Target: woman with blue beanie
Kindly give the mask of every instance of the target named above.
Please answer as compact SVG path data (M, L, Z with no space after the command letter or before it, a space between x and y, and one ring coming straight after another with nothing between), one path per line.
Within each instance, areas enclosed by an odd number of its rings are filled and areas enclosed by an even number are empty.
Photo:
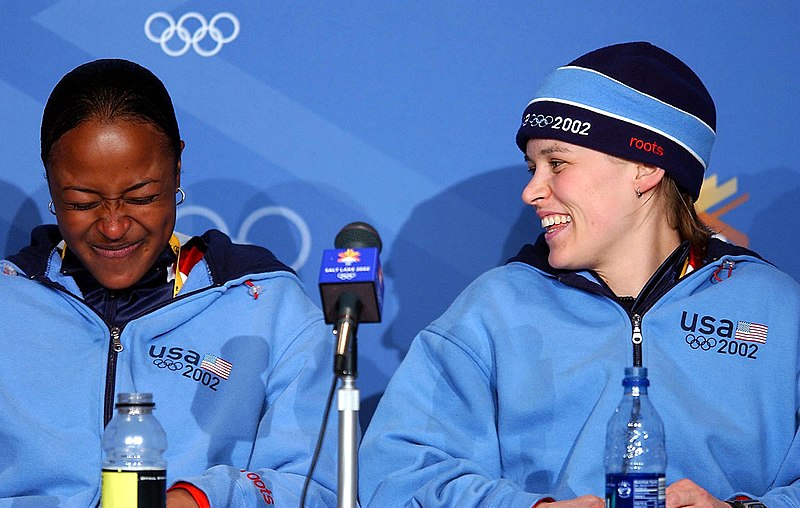
M716 116L713 100L696 74L675 56L646 42L616 44L588 53L552 73L525 109L516 139L532 175L521 196L534 210L545 232L505 265L485 273L470 285L440 318L419 333L386 391L362 443L360 492L362 505L445 507L601 507L605 483L603 465L606 425L620 397L623 368L646 365L652 385L650 397L665 425L667 458L666 508L689 506L725 508L736 506L800 507L800 441L797 436L800 317L800 286L755 253L714 238L698 218L695 208L715 136Z

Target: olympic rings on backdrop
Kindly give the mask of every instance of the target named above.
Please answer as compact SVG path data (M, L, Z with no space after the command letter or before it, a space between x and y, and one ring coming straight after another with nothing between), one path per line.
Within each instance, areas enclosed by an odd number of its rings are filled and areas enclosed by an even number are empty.
M300 235L300 250L297 257L289 266L297 271L306 263L310 255L312 241L310 229L302 217L292 209L282 206L267 206L259 208L250 213L242 223L236 236L232 236L224 219L217 213L207 207L194 205L195 206L184 206L177 210L176 220L190 216L200 216L210 221L216 229L232 237L233 242L246 244L250 243L247 238L252 227L257 221L265 217L274 216L282 217L290 222Z
M144 27L145 34L150 41L161 45L162 50L168 55L175 57L183 55L192 47L200 56L211 57L219 53L223 45L236 39L240 32L240 23L236 16L228 12L222 12L217 14L209 21L202 15L196 12L189 12L181 16L176 23L173 17L167 12L159 11L150 15L145 22ZM224 36L216 24L221 20L226 20L233 26L230 35ZM152 28L153 22L161 18L167 23L167 27L158 35L153 33ZM207 35L217 44L211 49L204 49L199 44ZM176 36L183 42L183 46L178 49L173 49L168 46L168 42ZM199 25L192 34L185 23L190 20L199 21Z

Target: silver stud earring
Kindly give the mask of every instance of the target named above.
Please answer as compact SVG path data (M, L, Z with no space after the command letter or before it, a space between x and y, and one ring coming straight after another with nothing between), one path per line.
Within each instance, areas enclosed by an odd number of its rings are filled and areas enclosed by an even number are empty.
M180 205L181 204L185 201L186 197L186 193L184 191L181 187L178 187L176 191L176 195L181 194L176 202L176 206Z
M56 214L56 212L53 201L52 200L48 203L47 207L51 214L55 216Z
M643 194L642 193L640 190L641 189L637 187L636 192L637 198L641 198Z

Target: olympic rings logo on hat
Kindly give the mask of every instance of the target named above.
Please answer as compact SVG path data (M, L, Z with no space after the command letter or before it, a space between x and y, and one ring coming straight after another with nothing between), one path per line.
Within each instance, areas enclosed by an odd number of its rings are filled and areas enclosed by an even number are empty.
M696 336L690 333L686 335L685 339L686 343L692 347L692 349L701 349L707 351L716 346L717 341L714 337Z
M175 22L174 18L168 13L160 11L150 15L145 22L144 27L145 34L150 41L160 44L162 49L167 55L175 57L184 55L192 46L199 56L210 57L219 53L223 45L236 39L240 31L240 23L236 16L228 12L222 12L217 14L209 21L202 15L196 12L189 12L183 15ZM225 37L217 25L220 20L227 20L232 26L232 32ZM166 28L158 35L153 33L153 23L162 18L167 24ZM207 35L217 44L210 49L202 48L200 43ZM177 49L170 48L168 44L176 35L183 42L183 46ZM199 21L199 25L192 34L185 24L191 20Z
M546 115L538 114L534 115L529 113L525 115L525 118L523 119L522 126L530 125L532 127L545 127L551 125L555 119L550 115L544 116Z

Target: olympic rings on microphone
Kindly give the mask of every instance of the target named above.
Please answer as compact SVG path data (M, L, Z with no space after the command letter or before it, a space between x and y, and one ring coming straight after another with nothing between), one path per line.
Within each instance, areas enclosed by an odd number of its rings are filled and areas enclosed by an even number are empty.
M162 49L167 55L175 57L183 55L192 47L200 56L211 57L219 53L223 45L236 39L240 31L240 23L236 16L228 12L221 12L211 18L210 22L201 14L194 12L189 12L181 16L176 23L173 17L167 12L159 11L150 15L145 22L144 27L145 34L150 41L160 44ZM227 20L232 26L232 31L228 36L223 36L222 31L216 25L221 20ZM153 22L160 19L166 20L167 26L159 35L153 33ZM208 35L216 44L212 49L205 49L199 44ZM183 46L177 49L170 48L167 43L177 36L183 42ZM185 23L190 20L199 21L199 25L192 34Z
M154 365L161 369L167 368L171 371L177 371L183 368L183 362L176 362L170 359L159 359L152 360Z

